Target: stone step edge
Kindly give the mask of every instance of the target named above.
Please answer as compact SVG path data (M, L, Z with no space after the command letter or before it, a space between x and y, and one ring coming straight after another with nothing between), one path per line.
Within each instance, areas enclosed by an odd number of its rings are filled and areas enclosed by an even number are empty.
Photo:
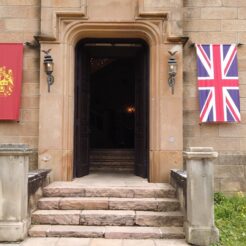
M184 237L183 227L148 227L126 226L81 226L83 225L74 226L50 225L32 225L28 233L30 237L62 237L95 238L120 239L183 239Z
M44 197L39 199L37 205L38 209L43 210L74 210L78 209L91 210L122 210L155 211L163 212L168 211L176 211L180 209L180 205L178 199L174 198L117 198L107 197L103 198L95 197Z
M158 226L179 226L183 225L183 215L180 211L164 212L141 211L123 210L38 210L31 214L33 215L31 217L32 224L36 224L71 225L76 225L99 226L149 226L153 227Z
M61 197L59 196L66 197L118 197L135 198L133 197L140 198L152 198L150 197L159 198L174 198L176 195L176 190L172 187L149 187L131 186L127 187L123 186L100 186L102 187L94 186L82 186L78 185L64 186L56 186L48 186L44 188L44 193L43 193L45 197Z

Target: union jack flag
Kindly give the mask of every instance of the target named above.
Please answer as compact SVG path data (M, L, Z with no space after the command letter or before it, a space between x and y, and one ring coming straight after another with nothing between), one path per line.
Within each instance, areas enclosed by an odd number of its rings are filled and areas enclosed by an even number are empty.
M238 76L237 51L236 45L233 44L229 45L206 45L196 44L198 76L198 86L200 102L200 122L240 122L241 119L240 114L239 85Z

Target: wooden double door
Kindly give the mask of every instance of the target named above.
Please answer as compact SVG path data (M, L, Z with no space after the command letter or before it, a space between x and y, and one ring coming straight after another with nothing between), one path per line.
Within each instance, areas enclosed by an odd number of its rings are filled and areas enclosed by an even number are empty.
M79 42L76 47L75 74L75 102L74 135L74 177L81 177L89 174L90 166L90 150L93 148L130 148L134 149L135 157L134 174L148 179L149 127L149 53L147 44L143 41L138 39L86 39Z

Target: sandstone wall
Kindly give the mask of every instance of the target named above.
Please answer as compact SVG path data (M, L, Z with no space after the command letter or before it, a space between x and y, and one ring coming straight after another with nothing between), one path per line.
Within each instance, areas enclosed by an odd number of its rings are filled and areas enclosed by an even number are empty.
M184 148L191 146L212 146L220 155L215 167L216 189L230 193L241 190L246 191L246 0L138 0L144 7L143 12L167 12L169 16L167 31L170 36L180 35L184 34L190 37L190 41L196 43L245 43L238 48L239 66L239 75L240 83L242 124L199 125L199 114L196 81L196 64L195 49L186 45L184 49L184 129ZM97 16L100 12L93 12L92 8L101 11L100 2L107 6L113 3L113 0L90 0L89 8L84 0L0 0L0 42L22 42L31 41L36 34L54 36L54 11L66 12L71 11L85 12L87 8L89 16ZM6 122L0 121L0 143L25 143L37 149L38 145L39 85L39 51L25 47L24 52L23 82L21 102L21 115L20 122ZM37 158L35 154L31 160L31 170L37 167ZM117 15L118 10L124 11L124 7L116 5L116 12L111 14ZM133 4L135 1L124 0L127 4L132 3L134 11L137 5ZM110 16L109 13L105 13L105 18ZM184 6L182 14L182 3ZM42 10L39 9L42 4Z
M238 124L199 125L199 116L198 93L196 87L196 65L195 48L190 48L189 44L185 47L184 70L184 147L193 146L210 146L219 152L220 156L215 166L216 190L220 190L228 193L242 190L246 192L246 0L184 0L184 34L190 37L190 41L194 43L244 43L238 49L240 92L240 98L242 118L242 122Z
M38 139L38 121L39 99L39 51L24 47L23 79L21 101L20 118L20 122L8 122L0 121L0 143L23 143L28 144L33 148L37 149ZM22 43L33 40L33 36L38 34L40 29L40 0L0 0L0 42L9 43ZM31 158L30 169L34 169L37 168L37 154L34 154Z

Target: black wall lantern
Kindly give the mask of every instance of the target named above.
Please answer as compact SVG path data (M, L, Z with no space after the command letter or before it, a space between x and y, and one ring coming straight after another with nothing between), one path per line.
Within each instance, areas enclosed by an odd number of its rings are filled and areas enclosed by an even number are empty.
M174 56L175 55L177 51L173 52L169 51L167 52L171 55L170 56L168 60L168 84L170 88L171 86L172 94L174 94L174 87L176 78L177 70L177 62Z
M46 51L44 50L41 51L45 53L44 60L43 65L44 63L45 72L47 75L48 91L49 93L50 91L50 87L54 82L54 76L52 75L54 66L53 59L49 53L50 53L51 49L50 49Z

